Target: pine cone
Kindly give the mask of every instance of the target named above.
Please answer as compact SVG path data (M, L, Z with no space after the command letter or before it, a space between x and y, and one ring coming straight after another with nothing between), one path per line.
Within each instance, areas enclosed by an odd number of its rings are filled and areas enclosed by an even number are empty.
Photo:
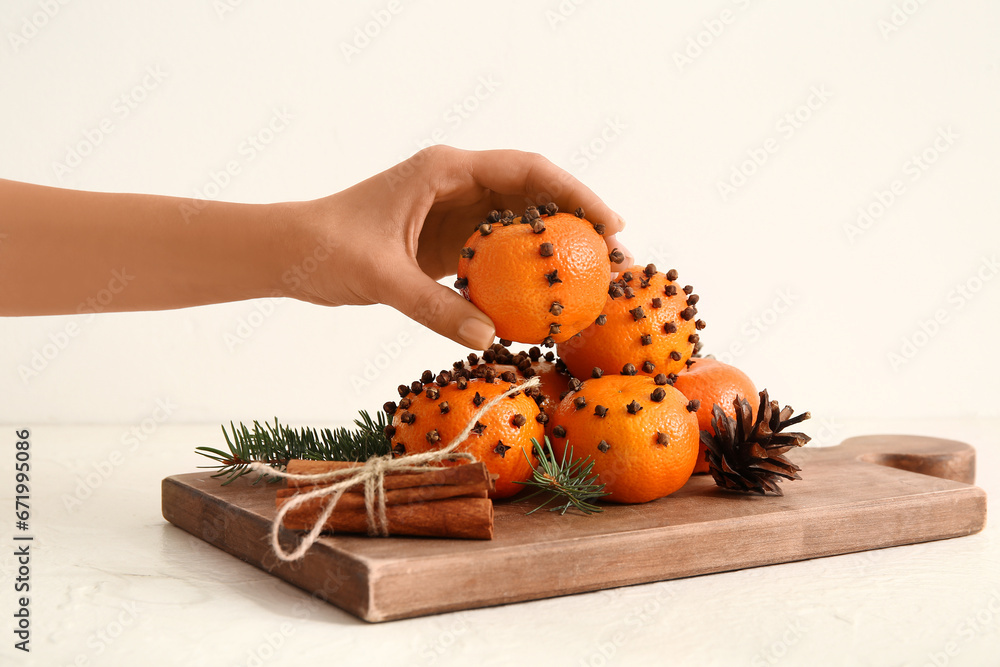
M700 437L705 447L710 472L718 485L725 489L749 493L784 495L777 483L782 479L801 479L797 472L801 469L783 456L789 450L807 443L811 437L799 432L782 433L785 428L810 418L810 413L806 412L794 417L792 408L788 406L781 410L777 401L770 401L766 389L760 392L760 403L756 421L752 421L752 411L749 403L742 397L733 400L737 418L732 420L717 404L713 406L712 426L717 435L713 436L707 431L702 431Z

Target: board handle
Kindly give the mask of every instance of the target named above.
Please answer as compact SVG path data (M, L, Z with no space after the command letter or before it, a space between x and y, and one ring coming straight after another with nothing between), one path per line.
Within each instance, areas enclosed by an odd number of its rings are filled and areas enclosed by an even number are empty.
M891 467L968 484L973 484L975 480L975 449L967 443L948 439L913 435L886 435L859 436L850 438L834 449L841 455L870 463Z

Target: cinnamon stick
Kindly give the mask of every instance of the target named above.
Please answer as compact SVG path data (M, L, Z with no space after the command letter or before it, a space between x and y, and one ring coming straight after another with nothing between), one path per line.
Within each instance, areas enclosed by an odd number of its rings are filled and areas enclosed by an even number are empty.
M472 539L493 539L493 502L487 498L447 498L433 501L390 505L386 507L387 527L389 534ZM339 532L366 533L368 529L367 510L342 508L338 505L334 512L324 525L324 530ZM318 508L304 506L293 509L285 515L283 524L285 528L293 530L311 530L318 518Z
M484 480L493 488L491 476L482 461L455 466L441 467L428 467L426 472L412 473L400 473L388 472L384 478L383 487L387 490L433 485L452 484L456 485L477 483ZM361 463L328 461L290 460L286 469L289 474L306 475L320 474L343 469L361 466ZM330 482L317 483L310 481L288 480L288 488L304 490L318 486L328 486ZM348 488L348 492L363 492L363 485L359 484Z
M495 489L495 478L480 461L448 467L431 467L419 472L387 472L382 481L385 492L387 529L390 534L479 539L492 539L493 512L488 493ZM341 496L333 513L323 526L326 531L367 533L368 529L368 509L365 504L363 482L352 486ZM283 527L292 530L311 530L330 500L328 496L312 499L288 511L284 516ZM310 475L356 467L361 463L293 460L286 466L289 474ZM294 497L333 484L329 482L318 483L291 479L287 487L276 491L276 505L279 509Z
M392 505L416 502L424 502L452 497L487 497L489 486L484 482L470 484L440 485L419 486L408 488L386 490L385 501L387 505ZM337 508L338 512L341 508L365 508L364 493L345 492L338 501ZM284 505L291 498L319 487L311 487L306 489L289 488L277 490L277 507ZM308 501L303 506L307 506L318 502L317 511L323 507L329 497Z

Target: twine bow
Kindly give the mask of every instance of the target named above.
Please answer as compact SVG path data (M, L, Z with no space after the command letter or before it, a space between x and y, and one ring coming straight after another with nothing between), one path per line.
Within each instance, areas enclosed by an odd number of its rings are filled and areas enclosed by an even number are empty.
M329 484L308 492L291 496L278 511L272 523L270 537L272 549L279 559L286 562L300 559L316 541L345 491L357 485L363 485L369 535L388 536L385 492L383 481L387 473L425 472L428 464L459 459L474 461L475 457L469 453L454 451L470 434L481 417L503 399L540 384L540 379L535 376L486 401L470 419L462 431L444 447L432 451L395 458L390 455L371 457L360 466L312 474L296 474L272 468L266 463L254 462L249 465L251 469L264 474L303 483ZM279 533L286 512L317 498L328 498L314 525L295 549L289 552L279 542Z

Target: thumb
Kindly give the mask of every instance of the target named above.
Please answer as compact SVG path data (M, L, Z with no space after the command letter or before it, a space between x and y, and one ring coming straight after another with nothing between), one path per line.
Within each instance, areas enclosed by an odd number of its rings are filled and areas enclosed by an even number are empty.
M495 336L495 327L490 318L455 291L434 281L414 264L396 267L390 293L386 294L383 302L438 333L472 349L481 350L488 348Z

